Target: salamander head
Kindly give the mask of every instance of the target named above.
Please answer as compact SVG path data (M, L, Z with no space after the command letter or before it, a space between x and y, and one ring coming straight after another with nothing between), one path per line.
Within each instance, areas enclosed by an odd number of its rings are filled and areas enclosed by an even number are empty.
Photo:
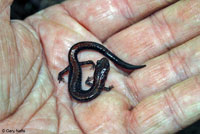
M105 81L107 78L108 73L110 69L110 65L109 62L107 58L103 58L99 60L98 59L96 66L95 65L94 79L99 79L97 80L102 82L100 83L105 83Z

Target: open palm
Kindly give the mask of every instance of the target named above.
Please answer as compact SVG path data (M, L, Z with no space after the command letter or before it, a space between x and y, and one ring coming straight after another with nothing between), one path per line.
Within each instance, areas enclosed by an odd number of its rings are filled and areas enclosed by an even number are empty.
M0 114L0 133L23 129L27 133L48 134L52 133L69 134L139 134L159 134L174 133L184 127L196 121L200 118L200 38L200 0L189 1L143 0L134 0L130 1L124 0L70 0L39 12L23 21L14 20L10 22L10 6L13 0L0 0L0 7ZM69 96L67 86L67 73L65 76L66 83L58 83L57 78L58 73L68 65L68 52L70 47L80 41L93 41L101 43L123 60L132 64L147 64L145 68L134 71L130 75L126 75L110 61L111 67L106 84L115 86L110 92L104 92L95 99L87 103L80 103L74 100ZM79 60L84 61L89 59L94 61L100 59L102 55L93 51L87 51L79 53ZM94 72L87 67L83 67L84 79Z

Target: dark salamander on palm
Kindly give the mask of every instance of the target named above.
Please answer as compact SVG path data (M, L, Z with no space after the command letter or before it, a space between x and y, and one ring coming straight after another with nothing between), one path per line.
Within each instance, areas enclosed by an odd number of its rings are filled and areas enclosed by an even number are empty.
M63 75L67 72L69 71L68 88L70 95L76 100L82 102L87 102L92 100L98 96L101 92L103 90L109 91L114 86L105 87L105 83L107 78L108 73L110 69L110 65L108 59L109 59L116 64L125 69L133 70L145 67L145 65L141 65L135 66L137 65L132 65L123 61L102 45L98 43L94 42L90 42L86 41L88 42L80 42L72 46L69 52L68 57L69 65L63 70L58 74L58 82L63 81ZM107 57L108 58L103 58L97 61L96 66L93 61L89 60L87 61L79 62L77 56L80 51L87 49L88 49L97 51ZM92 86L87 90L83 90L81 85L82 81L82 72L81 65L91 64L95 69L93 77L88 77L88 78L85 83L90 86ZM93 82L90 81L93 79Z

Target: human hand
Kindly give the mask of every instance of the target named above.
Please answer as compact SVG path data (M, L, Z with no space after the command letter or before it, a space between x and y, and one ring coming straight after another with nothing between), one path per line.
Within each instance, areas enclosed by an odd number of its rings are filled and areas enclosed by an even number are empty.
M46 134L51 133L63 133L72 134L76 133L99 134L109 133L122 134L155 134L174 133L180 129L189 125L200 118L200 83L200 78L199 74L200 70L200 43L200 39L199 35L200 31L200 4L199 0L187 1L182 1L172 4L175 0L169 2L164 1L150 1L142 0L138 1L90 0L70 0L63 3L44 10L26 19L25 21L9 21L9 8L12 0L0 0L0 25L1 29L0 38L0 61L1 65L0 70L0 132L4 129L12 130L23 129L28 133ZM104 92L94 100L87 103L80 103L72 100L68 94L67 83L58 83L57 78L58 73L68 65L67 56L70 47L80 41L95 41L103 44L114 53L125 61L136 65L143 64L147 65L145 68L134 71L128 77L122 73L113 65L108 75L106 85L114 85L114 88L108 92ZM79 53L80 62L87 59L98 60L101 55L96 52L90 51ZM83 72L85 78L93 74L83 67Z

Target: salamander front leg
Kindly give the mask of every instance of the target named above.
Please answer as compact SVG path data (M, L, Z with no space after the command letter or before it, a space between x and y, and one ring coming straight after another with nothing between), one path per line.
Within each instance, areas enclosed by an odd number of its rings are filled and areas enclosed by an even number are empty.
M66 72L70 70L70 66L67 66L65 69L60 72L59 71L58 78L59 84L61 80L63 83L64 81L63 76Z
M91 69L94 69L95 68L95 64L92 60L88 60L88 61L79 62L80 66L89 64L93 64L92 65Z

